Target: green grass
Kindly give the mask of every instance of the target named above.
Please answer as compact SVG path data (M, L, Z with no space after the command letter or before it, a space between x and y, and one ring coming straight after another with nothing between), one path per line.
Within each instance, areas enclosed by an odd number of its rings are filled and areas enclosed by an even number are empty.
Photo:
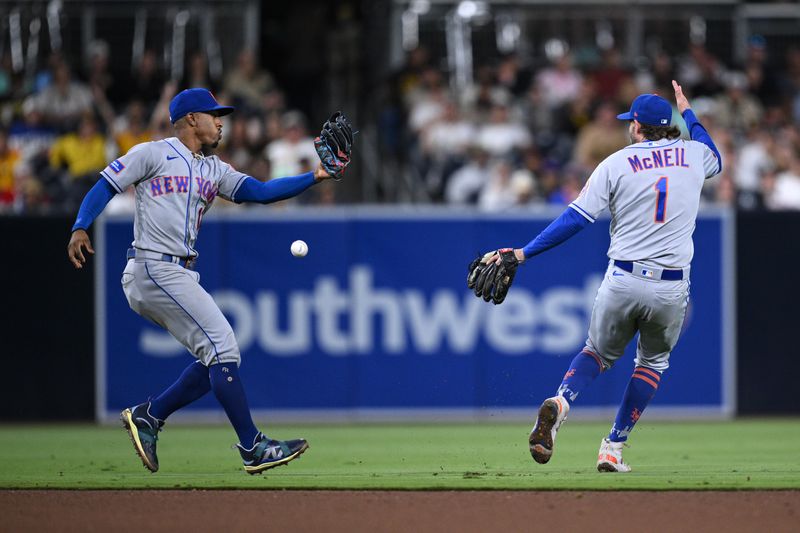
M118 427L0 425L0 488L139 489L149 488L312 489L565 489L583 490L760 489L800 489L800 419L758 421L670 423L641 421L632 436L624 457L635 469L629 474L601 474L595 471L596 452L609 424L571 422L562 428L553 460L547 465L534 464L527 450L527 424L311 425L269 427L271 436L279 438L306 437L312 447L297 461L259 476L248 476L242 470L237 452L230 447L236 436L228 427L167 426L159 442L160 471L153 475L143 469L124 430Z

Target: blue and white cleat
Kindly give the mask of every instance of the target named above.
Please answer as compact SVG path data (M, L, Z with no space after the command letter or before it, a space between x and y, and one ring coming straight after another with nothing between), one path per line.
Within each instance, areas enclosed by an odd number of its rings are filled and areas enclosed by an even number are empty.
M164 425L164 421L155 418L149 413L150 401L144 403L131 408L127 408L121 412L120 418L132 441L136 452L141 459L145 467L152 472L158 472L159 466L156 450L156 446L158 438L158 433Z
M305 439L298 439L283 441L271 440L260 432L253 447L245 450L240 444L236 444L243 461L245 471L252 475L261 473L266 470L285 464L297 458L308 449L309 445Z

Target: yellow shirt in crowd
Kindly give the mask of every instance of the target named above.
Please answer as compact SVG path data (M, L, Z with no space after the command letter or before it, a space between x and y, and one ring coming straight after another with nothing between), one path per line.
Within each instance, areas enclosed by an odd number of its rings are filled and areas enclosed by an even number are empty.
M153 137L151 131L145 131L137 135L127 131L125 131L116 136L115 140L119 149L119 154L125 154L134 146L138 144L151 141Z
M9 150L4 154L0 155L0 196L13 196L15 187L14 172L15 167L20 157L18 152L14 150Z
M52 146L50 154L50 165L55 168L67 167L70 175L76 177L99 172L106 166L105 140L103 136L99 134L94 135L87 139L83 139L73 132L58 138Z

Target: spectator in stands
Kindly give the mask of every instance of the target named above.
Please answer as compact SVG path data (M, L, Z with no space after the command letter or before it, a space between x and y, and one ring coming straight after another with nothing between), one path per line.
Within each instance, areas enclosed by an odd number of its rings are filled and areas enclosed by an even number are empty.
M197 50L192 52L189 56L181 85L181 89L200 87L208 88L213 93L219 92L220 87L219 81L212 77L209 69L208 58L204 52Z
M562 175L558 185L550 194L548 200L549 203L560 205L567 205L577 198L586 180L585 170L575 165L568 165L562 169Z
M652 65L652 88L671 87L671 80L676 79L674 69L673 60L665 51L661 50L654 55Z
M422 132L422 152L429 161L427 181L430 189L440 195L449 176L464 163L468 146L475 138L477 130L471 122L464 120L456 103L448 100L442 118L433 123Z
M0 129L0 212L8 211L14 203L17 188L15 178L16 169L20 160L20 156L19 152L9 147L8 140L8 133L4 130Z
M555 114L549 107L544 104L541 87L538 84L532 83L522 99L517 102L513 116L519 117L527 126L530 131L535 133L537 143L540 143L540 137L545 137L549 139L556 137L556 131Z
M66 62L61 62L55 65L53 75L53 83L38 93L31 96L28 104L43 115L43 121L64 131L74 128L84 114L92 110L92 94L88 86L81 82L72 79L71 69Z
M249 118L243 114L233 114L230 124L230 127L225 129L227 132L223 140L219 155L221 159L228 162L235 168L241 172L247 173L251 175L255 175L250 168L252 163L253 155L248 140L248 124Z
M270 162L271 178L289 175L299 175L302 171L301 160L309 160L314 161L318 158L313 143L313 139L306 133L305 120L301 112L297 111L288 111L282 118L282 135L268 145L265 150L265 155Z
M15 213L22 214L43 213L51 211L50 199L45 193L44 187L40 179L33 175L32 167L23 161L16 166L14 178L16 183L16 189L13 210Z
M502 89L515 98L521 97L527 90L531 83L531 79L530 72L523 68L518 54L508 54L501 58L496 73L497 86Z
M445 199L447 203L459 205L476 203L482 189L486 185L489 173L489 154L478 146L471 146L468 150L468 162L453 173L446 185L445 192Z
M733 177L738 196L737 201L738 207L745 209L755 209L763 206L762 189L763 191L762 177L775 169L775 161L772 155L776 149L774 137L768 131L758 128L754 128L749 131L747 140L737 152L737 163L733 169Z
M796 46L790 46L786 52L786 68L781 83L783 95L781 99L792 112L791 117L796 123L800 123L800 47Z
M147 49L143 53L126 82L120 84L120 99L125 102L135 99L143 100L149 114L161 97L167 79L159 66L157 54L153 49Z
M715 121L717 125L738 135L743 135L752 128L760 124L763 113L762 107L757 98L748 93L748 78L743 72L732 71L725 74L725 92L715 97Z
M85 78L89 87L92 92L99 91L108 98L111 102L116 104L120 103L119 95L115 93L114 79L112 74L109 69L109 46L107 42L99 39L90 43L86 55L86 65Z
M262 109L264 95L275 88L275 82L271 74L258 66L256 56L253 50L246 48L239 53L236 65L225 78L224 85L225 91L230 95L233 105L245 111L258 111Z
M753 35L748 40L746 54L743 69L747 77L750 92L758 99L762 106L780 105L781 99L779 78L774 74L776 69L768 64L769 58L766 40L762 35Z
M723 90L722 78L725 71L721 62L700 43L695 43L690 46L688 54L682 58L678 68L678 79L682 80L683 86L690 88L693 97L708 96L713 96Z
M581 81L578 92L558 110L558 128L573 137L577 135L579 131L591 121L592 117L592 113L598 101L596 87L594 81L590 79L585 79Z
M40 166L38 159L45 159L50 148L57 136L55 128L45 123L42 113L31 99L25 101L22 107L23 117L13 123L9 129L9 146L18 152L25 163L30 165L33 172Z
M535 177L528 169L518 169L511 172L510 183L510 187L515 198L514 203L515 206L524 206L533 202L537 199L536 182Z
M583 80L582 74L572 66L572 57L564 45L555 48L551 53L552 65L539 72L535 81L539 87L545 104L552 109L558 108L575 99L580 92Z
M606 101L598 105L595 111L593 120L588 124L579 130L573 153L573 161L585 169L590 171L611 154L621 149L630 143L626 127L616 118L617 110L611 102Z
M77 132L64 134L58 138L51 148L49 160L51 169L56 173L63 188L62 198L68 210L76 210L85 195L98 179L99 173L106 165L108 161L115 157L116 151L106 146L106 139L98 129L98 124L94 117L87 113L81 119Z
M128 103L125 114L115 121L112 130L114 138L120 154L125 154L135 145L152 140L152 133L148 119L146 106L142 100L133 100Z
M489 211L499 211L515 206L517 201L517 192L512 185L511 178L513 167L510 161L506 159L499 159L491 166L486 184L481 191L478 201L479 208Z
M449 100L449 96L443 80L441 72L433 68L428 68L423 71L421 80L417 87L407 95L408 112L408 123L412 132L419 134L429 125L442 117L446 105Z
M510 155L512 151L524 149L532 145L532 138L529 131L524 125L511 121L508 106L497 104L492 107L488 122L479 127L477 138L477 143L486 151L493 156L502 157Z
M483 65L477 69L475 82L462 91L459 100L466 117L477 124L487 121L492 109L495 105L509 105L513 99L511 93L503 86L497 83L495 70L490 65Z
M767 205L772 209L779 210L800 210L800 158L796 147L788 145L783 145L778 148L778 153L779 165L781 169L774 177L774 181L769 188L766 200Z
M552 164L544 164L542 170L538 177L538 191L541 198L548 204L556 204L560 205L564 202L559 192L560 184L560 168Z
M408 102L408 96L416 90L421 81L423 71L430 67L430 55L428 49L422 45L408 52L405 63L401 69L393 75L392 79L400 96L404 101Z
M618 101L622 87L630 81L631 77L629 70L623 67L622 61L622 57L618 49L612 47L604 51L602 55L602 63L591 75L596 91L597 96L602 100L613 102Z

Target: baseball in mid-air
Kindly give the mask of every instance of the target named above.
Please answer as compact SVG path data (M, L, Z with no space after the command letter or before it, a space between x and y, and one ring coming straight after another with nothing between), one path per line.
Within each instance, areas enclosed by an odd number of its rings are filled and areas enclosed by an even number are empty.
M308 251L308 246L306 242L302 240L295 240L291 245L290 249L293 256L298 257L303 257L307 255Z

